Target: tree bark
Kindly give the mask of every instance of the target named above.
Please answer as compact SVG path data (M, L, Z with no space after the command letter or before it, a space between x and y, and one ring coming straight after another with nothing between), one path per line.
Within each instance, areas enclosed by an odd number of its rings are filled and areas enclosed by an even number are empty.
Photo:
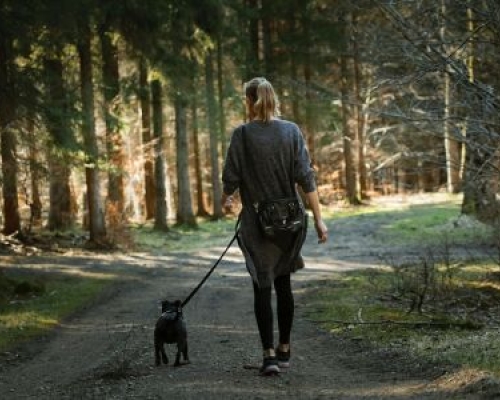
M356 102L354 109L356 124L356 137L357 153L358 157L357 162L358 171L357 178L358 178L359 196L363 199L367 199L367 174L365 156L365 148L364 125L365 120L363 111L361 89L361 71L359 59L359 52L357 36L358 30L357 31L358 23L357 18L354 14L353 16L351 38L353 53L353 67L354 77L353 86Z
M71 191L69 181L71 171L66 160L57 149L53 149L50 154L49 161L50 185L49 195L50 197L50 204L48 222L48 229L52 231L59 230L65 230L71 228L74 221L71 210Z
M315 144L314 125L313 106L312 101L313 101L311 88L312 70L311 42L310 31L310 21L307 6L307 2L304 1L301 19L302 26L305 45L304 48L304 78L306 90L305 101L306 101L305 110L305 132L308 150L311 158L312 163L314 166L316 162L315 151L316 153Z
M268 1L261 1L261 28L262 46L263 64L263 68L265 75L271 79L275 78L274 77L274 73L275 67L273 57L272 29L272 18L273 14L272 8L274 2Z
M219 154L218 148L219 144L219 140L216 121L216 102L214 90L214 77L212 56L212 52L209 51L205 59L205 84L206 92L207 114L207 121L209 130L210 144L210 154L211 174L213 203L213 208L212 219L219 219L223 217L222 204L217 200L221 198L222 193L220 181Z
M119 106L118 100L120 83L119 68L118 51L114 43L112 43L107 27L102 27L100 31L100 38L102 53L102 64L104 104L103 104L106 129L106 142L107 154L109 162L108 185L108 201L112 204L115 211L121 215L124 210L124 184L123 180L124 166L123 140L120 129Z
M458 193L461 188L460 179L461 161L459 144L456 138L454 138L452 132L453 128L451 120L452 113L451 110L451 100L452 96L451 91L451 72L449 66L446 64L444 74L444 119L443 123L444 141L446 157L447 189L449 193ZM441 40L444 47L446 42L446 31L447 9L446 0L441 0L441 11L442 15L441 30Z
M300 97L298 92L296 82L298 82L299 66L299 61L295 54L291 53L289 56L290 68L290 77L292 82L294 83L290 89L291 91L291 111L293 120L301 127L301 116L299 111L300 107L299 97ZM290 3L288 11L289 18L289 22L288 35L292 35L297 32L300 28L298 19L296 13L296 8L294 3Z
M177 152L177 178L178 190L177 213L177 223L195 226L196 222L192 206L192 202L189 173L189 153L187 137L187 128L186 113L187 103L182 94L180 87L176 92L174 101L175 115L176 142Z
M164 151L163 128L163 113L162 90L161 82L157 79L156 79L151 82L151 87L153 115L153 129L155 144L155 160L154 164L155 186L156 199L155 216L154 229L164 231L168 230L167 221L167 213L165 177L165 160Z
M196 215L199 217L206 217L210 215L207 210L203 187L203 176L201 164L201 153L199 139L198 107L196 90L193 86L192 112L191 110L192 126L192 134L194 160L195 178L197 211Z
M343 147L345 170L346 196L349 204L354 205L361 204L357 196L356 175L354 160L352 147L353 139L353 135L349 126L350 110L348 99L349 99L349 86L350 76L348 68L348 57L347 50L349 47L349 28L347 20L342 20L344 36L343 42L344 46L343 52L340 57L341 87L341 107L343 138Z
M224 88L224 75L223 56L222 35L218 32L217 41L217 77L218 99L219 103L218 104L219 127L221 147L221 152L224 157L227 151L226 130L226 123L224 101L225 97Z
M74 222L74 216L71 209L70 171L69 162L67 155L67 149L73 144L72 135L67 127L66 114L67 109L66 102L66 94L64 82L64 69L62 61L58 56L53 58L46 59L44 63L47 80L46 88L47 104L45 115L47 128L52 141L52 145L49 151L49 207L48 226L49 230L65 230L71 228Z
M18 167L16 157L16 146L17 140L12 128L12 124L16 117L15 97L13 92L12 71L12 44L9 38L5 35L3 35L0 27L0 87L3 92L0 96L0 128L2 171L3 180L2 185L3 207L3 214L4 220L3 233L9 235L20 231L21 227L18 200L18 186L17 175Z
M463 193L463 197L461 209L462 213L467 214L473 214L477 212L479 206L479 199L477 198L476 183L473 174L475 166L480 163L480 157L478 160L478 155L473 149L471 145L471 131L473 127L470 114L466 119L466 124L464 134L462 161L463 168L461 176L463 183L462 187ZM475 56L474 42L472 36L468 44L467 73L469 82L473 84L475 80L474 62ZM474 14L469 0L468 0L467 9L467 31L472 34L474 30Z
M248 30L249 46L247 46L245 80L247 81L256 76L261 75L259 72L261 71L260 65L259 26L259 15L258 0L246 0L246 6L250 15L246 21L248 24Z
M148 68L146 60L142 57L141 57L139 65L139 96L141 111L142 133L142 140L143 148L145 180L144 184L145 188L145 198L146 220L153 219L155 214L155 188L154 177L153 156L153 152L151 140L151 107L150 90L148 82Z
M30 115L28 123L29 123L28 129L29 163L31 195L30 210L30 228L34 225L40 224L42 220L42 205L40 191L40 182L41 180L39 164L39 153L36 138L34 115Z
M91 33L89 21L85 20L80 26L78 47L78 51L80 59L80 68L82 111L82 132L87 161L87 165L85 169L87 193L90 241L96 244L100 244L106 242L106 232L104 218L104 212L100 195L100 184L98 163L99 161L99 156L97 140L95 129L94 104L94 98L91 44Z

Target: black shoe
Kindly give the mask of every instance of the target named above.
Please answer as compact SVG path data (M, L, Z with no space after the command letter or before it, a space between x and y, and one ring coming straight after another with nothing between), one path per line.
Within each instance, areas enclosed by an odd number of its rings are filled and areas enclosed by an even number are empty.
M280 351L278 347L275 351L276 353L276 357L277 363L279 368L289 368L290 366L290 349L286 352Z
M270 376L279 374L280 371L276 357L264 357L262 366L259 371L262 376Z

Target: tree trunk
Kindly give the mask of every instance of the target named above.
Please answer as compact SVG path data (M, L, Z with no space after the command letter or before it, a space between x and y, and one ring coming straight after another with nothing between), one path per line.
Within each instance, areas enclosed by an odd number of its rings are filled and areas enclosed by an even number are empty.
M219 153L218 151L219 141L216 122L216 102L214 90L214 78L212 57L212 53L210 51L205 58L205 83L206 91L207 113L207 121L209 130L210 144L210 153L211 173L213 202L213 219L218 219L223 217L222 205L219 200L222 194L219 169Z
M467 214L473 214L477 211L479 202L477 198L476 189L476 184L473 173L474 167L479 162L477 153L472 149L471 142L471 127L472 129L471 114L466 117L466 123L463 141L462 163L463 169L461 176L463 181L463 197L461 209L462 213ZM472 34L474 31L474 15L469 0L467 8L467 29L471 37L468 44L467 72L469 82L473 84L475 80L474 61L474 43Z
M264 74L271 79L275 78L274 77L274 70L275 68L273 60L272 27L272 8L274 2L268 1L262 1L261 6L261 26L262 48L263 62L263 66Z
M41 180L39 164L39 155L36 138L35 127L35 117L32 113L29 118L28 136L29 144L29 159L30 181L31 192L30 211L30 228L34 225L39 225L42 220L42 205L40 193L40 184Z
M186 113L187 103L180 91L183 89L178 89L174 99L175 117L176 140L177 154L177 181L178 185L177 218L177 223L195 226L196 222L192 206L191 191L189 173L189 154L187 136L187 128Z
M447 188L448 192L453 193L457 193L461 190L460 185L460 147L458 141L453 136L452 132L453 128L451 120L451 72L449 66L446 64L444 75L444 120L443 124L445 152L446 156ZM442 23L441 28L441 40L444 45L446 42L446 25L447 13L446 0L441 0Z
M167 214L165 176L165 162L164 151L163 128L163 113L162 90L161 82L157 79L156 79L151 82L151 87L153 115L153 129L155 144L155 160L154 164L155 186L156 199L155 216L154 229L164 231L168 230L167 221Z
M79 34L78 51L80 59L80 68L82 111L82 133L87 161L86 159L87 166L85 170L87 191L89 231L90 233L90 241L96 244L102 243L106 241L106 232L104 218L104 213L100 196L100 184L98 164L99 159L97 139L95 129L94 104L94 98L92 70L91 34L89 22L85 21L81 26Z
M300 126L301 126L300 104L299 99L299 94L296 88L295 83L291 89L292 97L292 108L291 106L293 120ZM293 83L297 82L298 78L298 68L296 59L292 55L290 62L291 79Z
M352 136L348 122L349 114L347 82L347 63L346 56L342 54L341 58L342 82L341 86L342 108L342 112L343 147L345 170L346 196L350 205L359 204L356 192L356 176L354 168L354 163L352 151Z
M313 121L314 122L311 86L312 72L311 42L310 31L310 21L307 6L307 2L303 2L302 19L302 26L305 45L304 50L304 76L306 91L305 99L306 103L305 108L305 132L307 144L313 166L316 162L315 151L315 139Z
M360 123L361 129L360 137L362 138L362 142L360 152L362 152L362 156L359 157L362 159L363 165L359 167L359 173L364 174L364 178L360 178L360 181L364 181L366 185L366 192L365 193L368 198L368 191L373 190L373 175L368 173L366 165L367 134L369 127L369 109L372 99L372 89L367 89L363 100L363 104L361 110L361 119ZM371 82L367 82L365 86L370 87Z
M299 71L299 61L295 54L291 53L289 57L290 67L290 77L292 82L291 93L291 107L292 119L301 127L301 116L299 110L300 109L299 94L297 88L298 77ZM290 25L288 30L288 34L291 35L298 31L300 29L299 25L299 21L296 14L296 9L293 3L291 3L288 12Z
M50 203L48 221L48 226L49 230L65 230L71 228L74 222L74 217L72 213L71 206L70 172L69 161L67 155L67 149L73 144L72 135L67 127L66 114L67 109L66 104L66 93L64 85L64 69L63 64L60 58L45 59L44 65L47 78L46 90L47 98L47 106L45 115L47 128L52 140L52 145L49 151L49 191Z
M123 140L121 135L119 113L119 104L118 100L120 84L118 53L116 46L112 42L107 28L103 27L100 32L100 37L102 52L102 64L104 104L103 104L106 129L106 142L107 154L109 162L108 185L108 200L111 204L116 212L122 215L124 208L124 184L123 180L124 166Z
M217 39L217 76L219 108L218 110L219 122L219 127L221 146L221 151L223 156L225 156L227 151L226 130L226 125L225 112L224 101L225 97L224 88L224 78L223 55L222 40L222 36L219 32Z
M48 229L52 231L57 230L65 230L71 228L74 221L71 209L71 191L69 181L71 172L66 159L60 153L56 148L50 152L49 163L50 182L49 187L50 205L48 221Z
M361 91L361 71L359 59L359 53L357 37L357 17L353 15L352 29L352 33L353 65L354 79L353 86L356 102L354 109L356 124L356 138L358 161L357 159L358 172L357 176L358 180L359 194L362 200L367 198L367 176L365 156L364 118L363 111Z
M17 175L18 167L16 157L16 137L12 128L12 124L15 119L16 112L11 69L12 63L11 42L4 34L0 38L0 87L3 93L0 97L0 134L1 144L2 178L3 214L4 220L3 233L9 235L20 231L21 227L18 200L18 188Z
M248 35L249 45L247 48L246 61L245 65L246 67L246 72L245 80L249 80L256 76L261 75L260 61L259 30L259 15L258 0L246 0L246 7L250 15L247 20L248 22Z
M139 68L139 97L141 110L142 132L143 154L145 162L144 166L145 180L145 197L146 219L148 220L154 218L155 212L155 186L154 179L153 156L153 152L151 140L151 118L150 91L148 81L148 69L146 60L141 57Z
M349 85L350 79L348 67L348 58L347 51L349 44L349 28L348 21L346 20L340 22L344 24L344 39L343 37L344 50L340 57L340 73L341 77L340 88L342 100L342 131L344 155L345 173L346 195L349 204L356 205L360 203L356 190L356 173L354 165L354 160L352 148L353 136L349 124L349 119L351 116L349 104Z
M209 214L206 207L203 186L203 177L201 163L201 154L199 140L198 115L197 93L195 88L193 88L192 113L192 124L193 134L192 138L193 142L193 149L195 172L195 179L197 202L197 217L207 217Z

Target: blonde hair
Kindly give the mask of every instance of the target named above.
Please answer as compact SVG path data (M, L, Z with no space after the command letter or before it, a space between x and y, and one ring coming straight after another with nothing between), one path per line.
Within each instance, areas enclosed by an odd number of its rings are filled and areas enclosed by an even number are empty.
M250 100L252 109L255 114L256 118L265 122L269 122L274 116L279 115L279 101L271 83L262 77L256 77L245 83L244 88L246 97Z

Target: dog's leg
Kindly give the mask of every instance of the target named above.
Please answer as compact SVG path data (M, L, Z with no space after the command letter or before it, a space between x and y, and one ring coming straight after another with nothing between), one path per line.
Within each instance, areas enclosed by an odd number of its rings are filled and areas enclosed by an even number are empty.
M158 337L157 331L155 328L154 335L154 342L155 360L155 365L158 366L160 365L160 343Z
M174 366L177 367L181 365L180 360L181 354L184 353L184 350L186 346L186 343L181 341L177 343L177 352Z
M161 362L163 362L163 364L168 364L168 358L166 354L164 349L164 345L162 342L155 340L155 346L154 344L155 350L155 364L156 366L160 366Z
M160 357L160 347L155 341L155 365L158 366L161 364Z
M174 365L174 367L177 367L181 365L180 361L181 351L178 347L178 349Z
M161 352L161 355L163 364L167 365L168 363L168 358L164 348L164 347L163 343L160 348Z
M188 350L188 344L186 340L183 351L182 354L183 352L183 357L186 362L189 363Z

